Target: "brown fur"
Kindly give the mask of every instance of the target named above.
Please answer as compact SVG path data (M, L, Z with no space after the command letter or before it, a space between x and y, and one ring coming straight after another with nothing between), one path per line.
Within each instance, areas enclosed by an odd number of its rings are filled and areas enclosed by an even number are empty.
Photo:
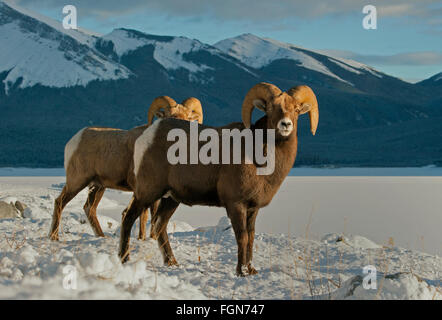
M84 210L91 226L96 236L105 237L96 216L96 210L106 188L128 191L133 191L134 186L133 159L133 152L135 140L141 135L148 126L144 125L127 131L118 129L108 128L91 127L84 130L77 148L70 159L66 169L66 183L59 197L55 200L53 217L49 237L53 240L59 240L59 229L62 211L67 204L82 190L88 186L89 190L88 198L84 206ZM199 116L181 104L169 108L165 106L155 114L159 117L170 117L187 120L197 120ZM139 239L146 239L146 224L148 216L147 208L141 213ZM158 206L158 200L150 205L152 215ZM194 98L189 98L185 102L190 99L198 100Z
M303 100L298 100L285 93L279 95L272 95L262 102L268 115L260 119L251 129L254 133L256 129L276 129L280 120L288 117L294 125L290 135L285 136L276 130L275 159L275 169L272 174L260 176L256 174L257 164L244 164L244 149L242 153L243 159L242 164L198 164L194 165L186 164L169 165L167 158L167 150L175 142L168 142L166 138L169 131L175 128L180 128L189 133L189 124L173 119L166 119L159 123L153 142L149 147L142 160L136 179L136 183L133 201L129 205L122 223L119 254L123 262L128 259L129 249L129 236L133 223L143 209L168 192L176 203L182 202L188 205L203 205L225 207L231 221L235 234L238 246L238 262L236 270L238 275L253 274L258 273L252 265L253 247L256 217L259 209L268 205L293 166L297 151L297 120L300 113L308 112L311 107L306 107ZM167 208L159 208L151 224L151 236L158 238L160 247L167 263L169 258L174 260L172 251L168 242L166 230L168 222L175 209L172 205ZM221 128L215 128L220 134L223 128L232 128L245 129L244 123L234 123ZM247 95L245 101L252 101ZM199 126L199 131L207 127Z

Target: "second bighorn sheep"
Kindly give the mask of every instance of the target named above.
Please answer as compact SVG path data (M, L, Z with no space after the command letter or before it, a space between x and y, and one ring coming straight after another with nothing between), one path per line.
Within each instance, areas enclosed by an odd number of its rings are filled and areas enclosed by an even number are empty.
M203 113L200 101L192 97L178 104L171 98L167 96L160 96L153 101L148 112L148 124L128 130L94 127L83 128L65 146L65 157L66 183L59 197L55 200L52 224L49 235L52 240L59 240L59 228L62 211L67 204L82 190L88 186L89 190L87 201L84 206L84 210L95 235L103 237L104 235L96 215L96 209L107 187L124 191L133 191L134 182L133 165L133 150L136 139L150 126L155 116L159 118L173 118L202 123L203 119ZM140 219L140 226L139 239L145 239L145 229L148 216L146 207ZM152 204L151 211L155 211L158 202Z
M185 122L172 119L163 119L148 129L136 140L134 155L136 182L133 199L126 210L122 221L119 255L124 263L129 257L129 237L132 226L143 210L167 193L171 196L161 203L151 222L151 236L158 239L165 260L175 260L168 241L166 230L167 224L177 205L181 202L188 205L203 205L224 207L231 221L238 246L238 263L236 269L237 275L256 274L256 270L252 265L252 259L256 217L259 209L269 204L292 167L297 153L297 126L298 116L308 112L310 116L311 133L315 134L319 118L318 103L312 90L306 86L298 86L284 92L272 84L260 83L251 88L245 97L242 108L242 123L233 123L224 127L210 128L222 135L222 129L251 129L251 133L256 139L257 129L275 129L274 159L274 172L268 175L257 175L258 165L254 159L252 164L246 164L243 147L241 164L224 164L220 161L216 164L170 164L167 157L169 148L174 142L166 140L170 130L178 128L190 136L190 127ZM251 114L255 106L267 114L251 126ZM198 126L200 130L211 127ZM198 151L203 144L199 142ZM267 149L264 144L263 150Z

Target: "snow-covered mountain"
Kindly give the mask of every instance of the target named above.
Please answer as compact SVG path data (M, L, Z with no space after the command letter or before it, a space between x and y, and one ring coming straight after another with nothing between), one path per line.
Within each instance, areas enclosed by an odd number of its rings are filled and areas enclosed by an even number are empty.
M320 54L317 52L298 47L292 44L280 42L269 38L261 38L251 34L244 34L239 36L219 41L214 46L224 52L240 60L245 64L257 69L267 66L274 61L284 59L293 60L301 67L315 71L339 80L348 84L353 85L350 81L344 79L334 73L322 62L314 57L311 53ZM359 75L365 73L369 73L378 77L382 77L381 73L370 67L355 61L336 57L327 57L328 60L343 69Z
M437 81L441 81L442 79L442 72L440 73L439 73L429 79L436 82Z
M114 52L120 57L143 46L150 45L155 47L153 56L155 60L168 70L175 70L181 68L186 69L193 73L200 72L210 69L210 67L203 64L197 64L184 60L184 55L193 52L201 50L208 50L213 52L210 47L196 40L192 40L184 37L161 37L151 36L134 30L120 29L115 29L109 34L100 38L104 43L110 41L113 43Z
M431 77L420 82L418 84L431 86L434 85L442 85L442 72L441 72L431 76Z
M439 109L440 110L442 110L442 72L441 72L434 75L429 78L417 83L416 85L421 87L429 91L431 96L431 100L430 104Z
M203 103L206 124L218 125L241 120L240 108L245 94L254 84L264 81L272 83L285 90L296 85L307 84L316 92L321 110L321 120L318 133L313 139L305 136L309 131L303 128L308 124L303 118L300 122L299 136L307 142L300 152L296 163L306 165L328 164L367 165L423 165L439 163L442 158L442 150L433 147L441 137L442 96L438 80L411 84L378 71L366 65L290 44L246 34L210 45L184 37L150 35L136 30L120 28L102 36L85 30L65 30L61 23L0 0L0 110L2 117L0 129L0 165L45 166L57 167L63 165L63 145L81 127L93 125L128 128L145 123L147 108L156 95L169 95L180 101L190 96L198 97ZM417 151L412 158L409 153L410 145ZM361 148L356 153L354 144Z
M128 69L107 58L91 47L95 40L95 36L79 30L65 30L60 23L28 11L8 2L0 2L0 66L0 73L6 72L7 76L3 80L6 93L13 87L24 88L39 85L50 87L57 87L85 85L94 80L115 80L129 77L131 73Z
M181 68L187 69L192 72L201 72L211 68L203 64L199 65L185 60L183 55L193 51L197 51L205 49L209 47L196 40L191 40L184 37L159 37L151 36L134 30L116 29L109 34L102 37L101 39L104 43L110 41L113 43L114 52L120 57L143 46L150 45L155 46L153 58L168 70L175 70Z
M65 30L59 22L20 7L9 1L0 2L0 41L9 45L0 47L0 74L7 71L7 75L3 81L7 94L12 87L27 88L37 84L49 87L67 87L87 84L93 80L117 80L127 78L138 71L130 68L121 59L141 48L149 46L153 48L153 60L158 63L167 71L186 70L190 81L208 82L213 76L199 77L195 75L215 71L214 67L201 60L192 57L202 52L224 60L258 78L255 69L264 69L274 62L288 60L293 62L292 68L298 68L297 72L304 70L315 73L299 74L306 82L322 77L321 82L328 78L349 86L361 89L359 83L362 77L371 76L382 78L383 74L370 67L355 61L325 55L290 44L249 34L223 40L212 46L193 39L183 37L161 36L150 35L135 30L123 29L116 29L104 36L83 30ZM173 74L168 77L174 79Z
M149 46L153 46L153 59L167 70L172 71L180 69L187 70L190 74L194 74L211 70L215 69L201 61L194 60L189 57L194 53L203 51L234 64L247 72L251 72L248 68L235 59L225 54L220 50L210 45L202 43L198 40L184 37L160 36L146 34L135 30L120 28L112 31L112 32L97 39L95 46L97 48L111 48L109 56L120 61L122 57L142 47Z

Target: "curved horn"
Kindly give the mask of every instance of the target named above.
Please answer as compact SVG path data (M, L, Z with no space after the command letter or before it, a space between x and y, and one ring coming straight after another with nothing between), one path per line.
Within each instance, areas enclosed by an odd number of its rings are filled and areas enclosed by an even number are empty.
M312 135L313 134L314 136L317 129L319 118L319 114L318 103L315 95L311 88L307 86L303 85L302 86L292 87L287 93L298 101L301 105L300 114L305 114L303 113L309 112L310 122Z
M257 84L248 91L243 102L242 109L242 119L243 123L246 128L250 128L251 122L252 112L255 106L255 100L262 100L266 104L274 97L279 95L282 93L280 89L274 85L267 83L262 82Z
M169 107L173 107L177 104L175 100L167 96L161 96L156 98L155 98L150 107L148 113L148 125L151 125L153 119L155 115L155 114L159 109Z
M193 111L199 115L198 119L198 123L202 124L203 122L203 111L201 103L199 99L192 97L185 99L182 104L187 108L188 108Z

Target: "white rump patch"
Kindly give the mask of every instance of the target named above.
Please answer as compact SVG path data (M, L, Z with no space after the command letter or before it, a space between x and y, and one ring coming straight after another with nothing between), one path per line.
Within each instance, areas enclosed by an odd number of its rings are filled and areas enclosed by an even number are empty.
M152 144L154 140L158 126L162 119L158 119L158 120L154 122L151 126L146 129L141 136L139 136L135 142L134 151L134 172L135 176L137 176L139 168L143 159L145 153Z
M68 142L65 147L64 158L64 167L66 171L68 167L68 165L72 156L78 147L78 146L81 141L83 132L87 128L83 128L72 137Z

